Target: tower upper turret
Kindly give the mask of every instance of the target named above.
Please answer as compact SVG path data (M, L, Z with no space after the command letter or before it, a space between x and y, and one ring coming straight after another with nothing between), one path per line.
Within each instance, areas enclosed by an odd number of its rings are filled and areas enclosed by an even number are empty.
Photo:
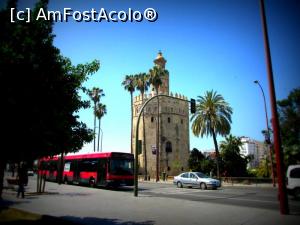
M162 79L162 84L159 88L159 94L169 94L169 75L165 75ZM165 66L167 61L163 56L161 51L159 51L157 56L155 60L154 61L155 66L159 67L163 69L165 69ZM154 89L151 84L152 93L154 93Z
M160 50L155 60L154 61L154 62L156 66L160 66L161 68L165 69L165 65L167 61L165 59L162 55L162 53Z

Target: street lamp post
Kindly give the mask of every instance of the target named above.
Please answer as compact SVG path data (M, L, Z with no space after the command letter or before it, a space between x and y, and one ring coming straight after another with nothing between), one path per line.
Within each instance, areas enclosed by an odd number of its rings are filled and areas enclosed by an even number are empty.
M263 89L258 80L255 80L254 83L258 85L260 88L263 96L264 102L265 113L266 121L267 130L266 137L266 141L269 151L270 162L271 172L273 187L277 186L276 185L275 180L274 169L273 165L272 150L270 140L270 132L268 118L266 103L265 95Z
M276 99L274 83L272 66L270 49L267 29L267 25L265 11L264 1L260 0L261 17L262 21L263 32L266 60L267 71L268 73L269 88L271 104L272 114L272 124L274 135L274 145L276 158L276 162L278 182L278 190L280 205L280 210L281 214L289 214L289 208L286 188L285 183L284 171L283 166L283 156L280 137L280 131L278 117L277 112Z

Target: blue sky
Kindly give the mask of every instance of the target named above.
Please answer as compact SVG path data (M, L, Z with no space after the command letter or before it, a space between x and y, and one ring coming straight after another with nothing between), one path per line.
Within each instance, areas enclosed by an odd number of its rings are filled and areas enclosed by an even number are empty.
M61 51L63 55L70 58L74 64L89 62L95 59L100 59L101 69L89 79L86 86L91 88L95 86L102 88L106 95L101 101L107 105L108 114L102 119L103 141L103 151L130 151L130 94L124 91L121 83L125 75L148 71L153 65L153 60L160 49L167 61L166 67L170 73L170 91L183 94L189 98L196 98L208 91L213 89L223 96L233 109L231 134L238 136L248 136L257 140L264 140L261 131L266 127L262 94L258 86L253 83L254 80L259 80L266 94L269 118L271 118L267 76L259 4L258 0L233 1L193 0L182 1L136 0L88 0L50 1L49 10L62 10L65 6L79 11L105 8L109 10L126 10L130 7L135 10L143 10L149 7L156 9L159 16L157 21L151 23L146 21L140 23L76 22L56 22L54 26L54 32L56 36L54 43ZM293 88L300 87L299 65L300 51L299 41L300 37L300 1L267 0L265 2L273 64L274 77L277 99L285 98ZM190 148L207 149L213 149L213 144L212 138L197 138L190 132ZM87 123L89 127L93 127L92 109L79 112L81 120ZM20 2L20 7L25 7L33 5L25 0ZM92 143L84 147L84 151L92 151Z

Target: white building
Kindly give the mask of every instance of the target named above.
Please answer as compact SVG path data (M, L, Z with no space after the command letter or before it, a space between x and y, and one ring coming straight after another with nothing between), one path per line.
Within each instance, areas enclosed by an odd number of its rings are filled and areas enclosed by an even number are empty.
M240 149L241 156L242 155L247 156L252 155L253 157L253 158L248 165L248 168L254 168L258 167L261 160L266 157L267 150L267 146L262 142L257 141L249 138L250 137L241 137L241 141L243 144Z

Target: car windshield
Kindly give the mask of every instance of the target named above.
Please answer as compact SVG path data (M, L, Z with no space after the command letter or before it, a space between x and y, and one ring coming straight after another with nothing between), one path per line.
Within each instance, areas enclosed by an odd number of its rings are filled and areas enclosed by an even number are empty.
M200 172L195 172L196 175L200 178L208 178L210 177Z
M112 159L110 165L110 173L116 175L133 175L133 160L125 159Z

